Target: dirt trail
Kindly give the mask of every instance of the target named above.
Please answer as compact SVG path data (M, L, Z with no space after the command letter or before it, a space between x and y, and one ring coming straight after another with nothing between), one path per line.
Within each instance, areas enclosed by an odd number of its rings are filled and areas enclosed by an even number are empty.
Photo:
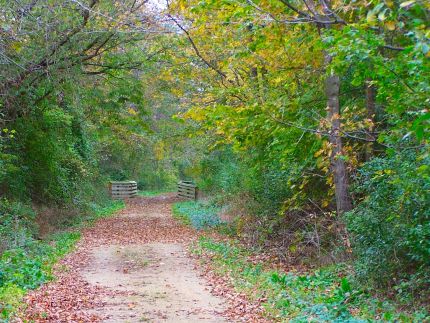
M184 245L196 236L193 230L178 224L171 216L171 204L176 200L174 196L169 194L154 198L137 198L127 204L127 208L114 217L99 221L94 227L86 230L76 251L64 259L58 267L57 280L30 294L26 299L28 307L25 314L26 318L39 322L163 322L227 322L223 314L228 309L224 300L212 294L205 280L201 278L192 260L186 254Z

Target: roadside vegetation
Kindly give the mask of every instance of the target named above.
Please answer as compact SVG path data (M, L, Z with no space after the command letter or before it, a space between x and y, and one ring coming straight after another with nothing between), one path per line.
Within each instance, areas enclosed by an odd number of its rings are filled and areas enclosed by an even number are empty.
M186 203L175 206L175 214L201 230L207 226L218 227L251 249L273 253L286 264L312 269L311 276L319 270L333 281L326 301L345 302L347 307L375 293L406 313L428 311L430 295L430 3L423 0L224 0L186 0L158 1L132 0L24 0L16 1L0 0L0 260L0 282L15 281L6 292L18 294L48 277L42 268L62 255L77 237L73 234L55 238L55 234L78 224L83 214L93 214L109 205L108 181L135 180L144 197L172 188L178 180L193 180L199 188L200 204ZM369 315L360 304L358 313L349 307L350 314L382 320L404 319L386 307L377 316L378 306L369 305ZM299 318L311 311L309 305L297 309L293 302L285 307ZM352 296L335 296L342 284L334 277L339 271ZM27 261L32 269L27 275L26 266L12 265ZM327 310L330 320L336 312L334 306ZM340 309L339 317L347 313Z
M199 230L215 227L222 223L218 215L219 209L214 205L210 205L202 203L197 203L193 201L186 202L182 202L174 204L172 212L173 212L173 217L181 221L182 223L191 225L195 228Z
M174 217L183 223L190 225L199 230L203 230L198 241L191 246L191 252L205 268L208 268L220 277L224 277L237 293L244 293L251 302L259 303L264 309L264 317L270 320L296 322L367 322L371 321L398 322L427 322L430 318L428 311L424 308L418 307L414 308L409 306L412 300L408 297L394 299L381 290L362 283L357 277L350 263L346 262L322 266L298 266L284 262L275 255L260 248L251 248L230 234L226 234L226 224L222 224L213 208L208 209L207 205L191 201L176 203L173 207ZM216 232L222 239L218 239L205 235L208 230Z
M80 240L80 234L79 230L86 226L92 225L98 219L103 218L111 215L125 206L122 201L110 202L106 207L95 209L94 212L88 215L76 217L73 223L66 228L41 239L35 239L28 235L19 235L19 230L15 231L14 224L21 224L17 221L7 228L3 225L0 228L4 231L9 231L10 235L18 234L14 237L15 245L1 254L0 261L0 319L7 321L18 310L21 305L21 300L28 290L36 289L42 284L56 278L53 275L52 270L55 265L63 256L72 251L75 245ZM1 219L3 224L8 221L5 215L12 215L5 213L13 210L3 210L3 214ZM17 213L12 213L15 218Z
M381 321L423 322L429 319L428 312L419 307L411 312L402 310L403 306L409 305L410 299L403 299L401 304L392 301L379 291L374 289L368 289L353 277L351 268L344 264L338 264L330 266L324 266L317 269L305 269L295 270L294 266L281 270L273 270L269 261L253 261L254 252L249 251L236 242L219 242L202 237L192 251L198 256L202 263L210 266L220 276L227 276L230 282L238 292L243 292L253 301L257 302L263 299L262 305L268 318L296 322L358 322Z

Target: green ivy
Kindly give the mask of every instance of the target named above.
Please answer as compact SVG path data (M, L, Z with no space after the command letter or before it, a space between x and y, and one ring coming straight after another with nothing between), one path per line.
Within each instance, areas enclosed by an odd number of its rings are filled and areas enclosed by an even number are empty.
M202 262L210 262L211 267L220 275L228 278L230 282L238 292L245 293L251 300L266 299L262 305L265 310L265 314L269 319L294 322L355 322L384 321L419 322L430 318L425 312L419 311L412 313L404 312L397 308L394 303L376 297L352 277L349 267L343 264L325 267L315 270L282 272L271 269L269 265L259 261L253 261L252 252L242 247L236 242L218 242L210 238L201 237L192 252L198 255Z

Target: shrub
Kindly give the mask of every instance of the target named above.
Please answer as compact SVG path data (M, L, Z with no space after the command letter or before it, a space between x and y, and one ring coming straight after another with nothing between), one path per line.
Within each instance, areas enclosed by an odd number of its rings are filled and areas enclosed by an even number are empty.
M200 161L191 177L197 179L197 184L203 193L210 194L211 198L224 207L229 218L235 220L236 230L240 237L255 245L276 247L283 255L294 261L327 263L346 258L337 227L336 219L330 211L331 206L326 202L330 200L330 188L325 177L320 172L313 163L313 158L284 161L269 159L256 153L252 152L245 156L234 152L231 147L224 147L213 151ZM318 144L309 150L318 149Z
M251 300L258 302L262 305L266 319L277 322L382 322L428 322L428 313L422 310L410 312L396 308L395 303L388 301L383 301L371 294L353 279L349 276L349 266L337 265L310 270L290 270L295 267L288 266L288 272L276 269L263 257L256 257L258 254L234 240L224 241L219 241L206 237L201 237L192 250L202 263L208 264L215 273L225 278L238 293L244 294Z
M430 271L430 177L430 157L422 152L410 150L396 154L392 154L385 158L375 158L360 170L356 192L364 197L352 212L347 213L345 217L357 259L356 269L359 277L370 279L378 285L394 284L399 285L399 280L403 280L403 287L398 290L404 292L407 285L411 293L417 289L424 289L429 285Z
M13 202L6 199L0 199L0 254L6 249L22 247L32 240L32 235L36 232L36 227L34 223L35 214L31 208L20 202Z

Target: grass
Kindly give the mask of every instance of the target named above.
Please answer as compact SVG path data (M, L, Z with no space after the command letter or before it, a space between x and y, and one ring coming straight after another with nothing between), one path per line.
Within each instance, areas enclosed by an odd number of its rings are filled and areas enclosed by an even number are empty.
M189 215L186 213L184 211L182 207L185 203L190 203L188 202L179 202L172 205L172 212L173 218L177 220L181 223L187 225L191 225L191 223Z
M102 207L97 205L93 205L92 209L88 214L84 214L80 216L74 217L71 221L64 224L64 228L70 229L72 228L76 230L91 226L98 220L103 218L108 217L125 207L125 202L122 200L110 200L108 204Z
M408 313L399 311L395 304L386 300L381 300L372 296L371 292L364 289L351 278L349 268L344 264L322 268L304 273L300 273L293 271L286 273L275 271L262 262L251 261L252 253L233 240L229 242L218 242L202 236L192 250L200 258L203 263L209 263L216 273L224 277L228 277L234 287L238 292L245 293L250 299L255 300L262 298L266 300L263 304L267 317L273 320L297 322L367 322L371 321L412 322L424 322L430 319L428 313L420 312Z
M138 196L145 197L153 197L166 193L172 192L174 190L172 189L160 189L156 190L152 190L138 191Z
M21 300L28 290L36 289L44 283L54 278L52 272L53 266L68 253L72 251L77 242L81 236L78 229L93 223L98 219L109 216L125 206L123 201L112 201L108 206L101 208L96 208L92 214L86 217L79 218L74 226L74 230L56 233L43 240L29 240L26 245L15 249L5 251L0 258L0 321L8 321L11 316L16 312L21 304Z

